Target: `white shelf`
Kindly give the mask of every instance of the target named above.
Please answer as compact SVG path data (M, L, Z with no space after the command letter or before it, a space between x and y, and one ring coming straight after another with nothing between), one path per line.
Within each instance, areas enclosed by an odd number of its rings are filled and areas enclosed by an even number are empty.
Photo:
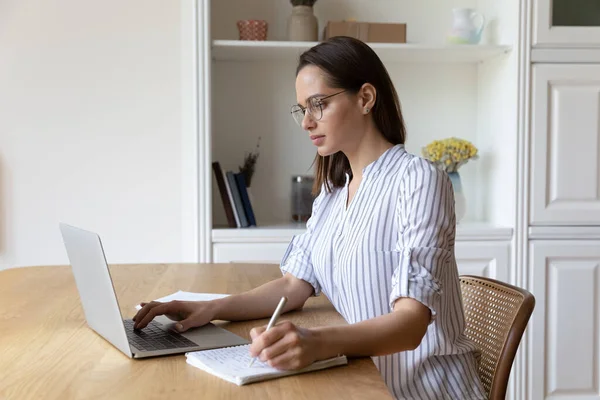
M305 224L292 224L271 225L262 227L237 228L216 228L212 230L212 239L214 243L241 243L288 242L295 235L302 234L305 230ZM456 238L457 241L479 241L502 240L512 240L513 228L493 226L485 223L466 222L458 224Z
M478 63L511 51L511 46L480 45L424 44L410 44L370 43L370 45L384 62L417 63ZM319 42L264 41L214 40L212 48L212 56L214 60L225 61L295 60L303 52Z

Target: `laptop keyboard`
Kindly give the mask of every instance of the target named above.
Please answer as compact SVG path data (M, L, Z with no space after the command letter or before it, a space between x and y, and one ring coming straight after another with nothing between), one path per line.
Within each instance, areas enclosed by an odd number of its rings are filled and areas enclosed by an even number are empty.
M130 343L140 350L149 351L181 348L194 347L198 345L175 331L161 329L160 325L154 321L152 321L142 330L133 330L134 321L130 320L124 320L125 327L128 339Z

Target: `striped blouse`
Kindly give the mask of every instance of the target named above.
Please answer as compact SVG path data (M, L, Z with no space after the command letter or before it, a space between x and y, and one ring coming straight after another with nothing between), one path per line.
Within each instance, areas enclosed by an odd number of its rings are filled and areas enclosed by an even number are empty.
M347 209L348 175L346 185L329 193L323 190L314 202L312 215L307 224L306 232L293 238L280 265L281 270L311 283L317 295L322 291L348 323L354 323L391 313L396 298L407 297L416 299L431 310L432 320L420 345L416 349L372 358L395 399L486 399L477 371L476 347L464 334L464 317L454 250L455 232L454 198L451 184L447 175L426 160L406 152L403 145L396 145L385 152L363 170L363 179Z

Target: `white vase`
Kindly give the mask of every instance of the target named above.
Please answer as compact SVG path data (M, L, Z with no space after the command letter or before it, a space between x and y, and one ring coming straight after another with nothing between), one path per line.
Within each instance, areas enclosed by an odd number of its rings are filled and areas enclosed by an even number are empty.
M293 6L291 14L288 19L288 40L293 41L318 41L318 21L313 12L313 7L307 6Z
M453 12L453 21L451 33L448 37L448 41L452 43L463 44L476 44L480 41L485 23L485 19L482 14L470 8L456 8L452 10ZM481 22L477 25L475 24L475 19L479 19Z
M466 198L463 191L462 184L460 176L458 172L451 172L447 174L450 178L454 189L455 207L456 223L458 224L464 217L466 213Z

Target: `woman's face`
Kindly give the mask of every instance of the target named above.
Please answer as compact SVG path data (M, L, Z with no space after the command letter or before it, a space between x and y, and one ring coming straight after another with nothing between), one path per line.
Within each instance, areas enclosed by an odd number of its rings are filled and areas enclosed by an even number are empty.
M302 128L307 131L312 142L317 148L318 152L322 157L353 148L359 141L364 130L365 118L358 96L348 92L343 92L320 102L322 110L322 117L317 121L318 116L313 116L307 110L302 121ZM296 83L297 103L303 107L308 107L310 103L318 104L320 99L342 91L342 89L329 87L326 83L324 72L316 66L308 65L297 74Z

